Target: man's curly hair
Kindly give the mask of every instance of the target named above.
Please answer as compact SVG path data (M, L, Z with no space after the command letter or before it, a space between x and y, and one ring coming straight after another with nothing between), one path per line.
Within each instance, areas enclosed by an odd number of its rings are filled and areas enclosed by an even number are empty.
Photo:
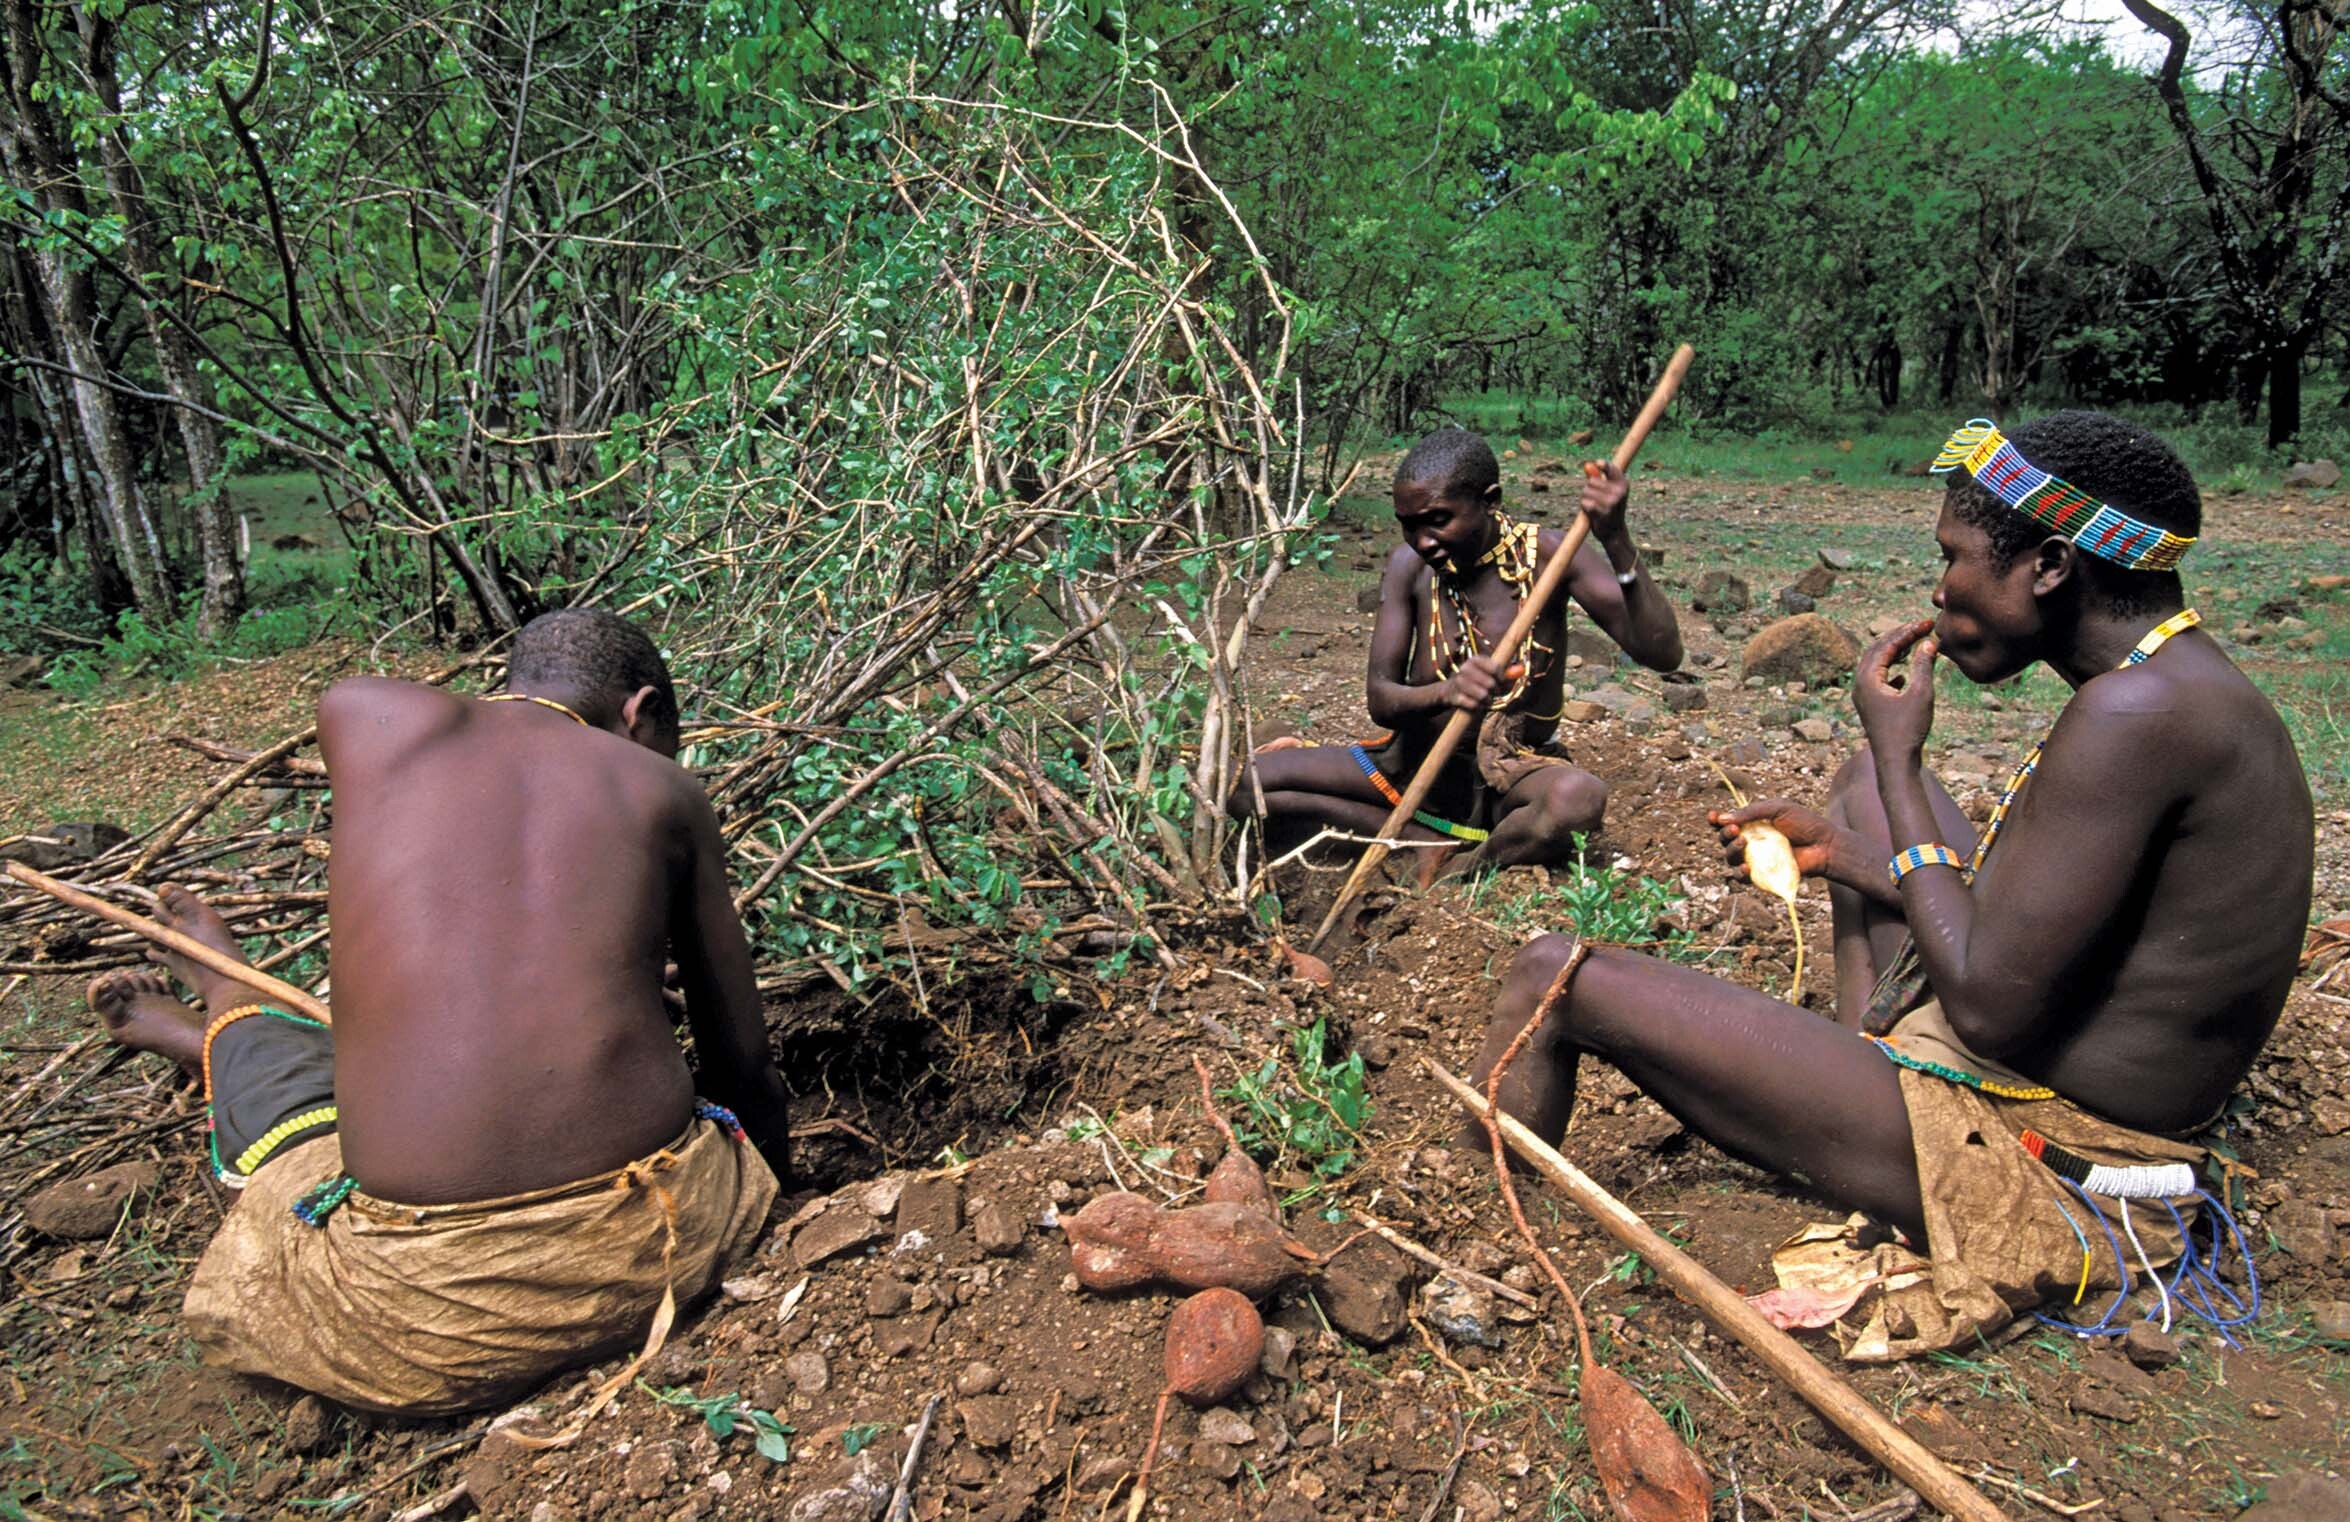
M2194 478L2176 452L2155 433L2104 412L2068 410L2048 414L2002 431L2034 468L2050 473L2134 517L2186 538L2196 538L2201 533L2201 499ZM1959 518L1986 533L1995 566L2002 570L2052 535L2048 528L1998 499L1961 471L1950 478L1948 503ZM2130 616L2179 606L2183 592L2176 572L2131 570L2083 551L2087 584L2118 614Z
M674 741L679 729L679 712L670 673L651 639L633 623L603 610L576 608L547 613L533 619L517 634L509 660L507 686L538 691L560 690L574 700L571 705L590 723L602 726L616 720L627 699L644 686L655 689L651 717L659 733Z

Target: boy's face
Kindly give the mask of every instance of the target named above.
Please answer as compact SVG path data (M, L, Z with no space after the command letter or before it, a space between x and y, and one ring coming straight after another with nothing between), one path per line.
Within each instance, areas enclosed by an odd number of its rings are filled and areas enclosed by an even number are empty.
M1472 565L1487 547L1491 529L1491 503L1472 496L1447 495L1431 484L1399 482L1393 489L1394 512L1403 541L1433 567L1452 573Z

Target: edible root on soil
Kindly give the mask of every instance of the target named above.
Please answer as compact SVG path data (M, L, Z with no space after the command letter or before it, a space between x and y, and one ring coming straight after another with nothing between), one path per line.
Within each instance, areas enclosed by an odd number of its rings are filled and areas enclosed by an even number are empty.
M1791 1338L1768 1323L1746 1301L1506 1112L1499 1111L1472 1087L1430 1059L1422 1059L1426 1069L1476 1115L1496 1125L1509 1147L1584 1209L1613 1237L1638 1252L1658 1276L1724 1333L1736 1339L1826 1418L1944 1513L1960 1522L2009 1522L2007 1516L1965 1480L1891 1422L1838 1375L1823 1366Z
M1623 1522L1708 1522L1712 1489L1710 1476L1665 1418L1623 1378L1597 1362L1579 1300L1530 1227L1518 1196L1499 1126L1499 1088L1508 1069L1528 1045L1588 953L1587 943L1578 942L1525 1024L1507 1046L1487 1076L1486 1106L1478 1112L1488 1137L1499 1188L1518 1233L1566 1303L1574 1319L1580 1353L1579 1403L1593 1463L1612 1511Z
M1184 1300L1171 1315L1166 1332L1165 1363L1167 1386L1194 1406L1211 1406L1231 1397L1258 1367L1265 1347L1264 1323L1249 1299L1232 1289L1217 1287L1202 1291Z

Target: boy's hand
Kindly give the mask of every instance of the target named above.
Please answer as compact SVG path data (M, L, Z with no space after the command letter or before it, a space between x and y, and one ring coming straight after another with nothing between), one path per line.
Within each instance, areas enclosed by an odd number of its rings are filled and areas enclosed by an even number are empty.
M1610 462L1585 462L1583 469L1585 477L1579 500L1580 508L1590 524L1589 532L1592 538L1603 542L1625 532L1625 519L1629 490L1627 477Z
M1489 706L1503 688L1516 682L1526 669L1522 663L1514 662L1504 669L1489 655L1479 654L1470 657L1456 673L1443 684L1443 700L1446 706L1471 711L1481 710Z

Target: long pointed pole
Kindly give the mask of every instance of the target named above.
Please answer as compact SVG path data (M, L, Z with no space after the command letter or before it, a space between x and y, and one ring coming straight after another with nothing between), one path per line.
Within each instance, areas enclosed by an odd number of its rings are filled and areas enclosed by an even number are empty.
M1484 715L1458 708L1449 717L1402 796L1346 880L1306 947L1317 952L1346 908L1390 851L1400 829L1414 816L1464 735ZM1532 590L1490 655L1506 668L1560 587L1589 530L1588 519L1579 511L1558 550L1543 567ZM1685 343L1676 349L1657 384L1611 458L1617 471L1627 470L1651 430L1672 401L1694 357L1694 349Z
M1675 1292L1702 1312L1720 1330L1737 1340L1833 1424L1948 1517L1967 1522L2009 1522L2006 1515L1963 1478L1887 1418L1847 1382L1765 1318L1741 1297L1508 1113L1495 1116L1509 1146L1586 1211L1615 1239L1634 1250ZM1423 1059L1423 1067L1480 1118L1492 1111L1485 1097L1431 1059Z
M148 917L141 916L17 862L4 863L6 875L83 912L131 932L283 1003L289 1010L325 1024L331 1024L330 1007L313 996L238 959L226 955Z

